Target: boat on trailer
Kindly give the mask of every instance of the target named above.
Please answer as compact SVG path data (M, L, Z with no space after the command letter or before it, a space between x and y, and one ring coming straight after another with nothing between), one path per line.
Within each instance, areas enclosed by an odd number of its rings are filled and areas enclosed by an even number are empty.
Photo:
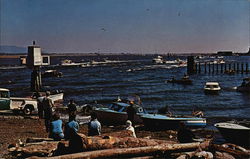
M116 102L111 103L109 107L98 107L93 109L94 112L96 112L98 120L103 124L106 125L123 125L127 122L126 121L128 118L126 110L129 106L130 104L123 102L118 101ZM142 123L142 119L139 117L143 114L146 113L144 109L140 106L135 104L133 105L134 109L135 107L136 113L134 121L135 123L133 124L138 124Z
M143 121L145 127L149 128L150 129L178 129L181 121L183 123L187 126L192 127L205 127L206 125L206 118L200 117L191 116L173 115L170 116L157 114L143 114L141 117Z

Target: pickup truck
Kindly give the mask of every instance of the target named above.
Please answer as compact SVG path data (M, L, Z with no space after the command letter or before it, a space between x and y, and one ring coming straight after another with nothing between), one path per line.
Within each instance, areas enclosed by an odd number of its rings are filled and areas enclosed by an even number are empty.
M24 98L14 97L10 97L10 93L9 89L1 88L0 89L0 110L11 110L15 113L23 112L23 114L28 115L32 114L32 112L37 111L37 100L32 98Z

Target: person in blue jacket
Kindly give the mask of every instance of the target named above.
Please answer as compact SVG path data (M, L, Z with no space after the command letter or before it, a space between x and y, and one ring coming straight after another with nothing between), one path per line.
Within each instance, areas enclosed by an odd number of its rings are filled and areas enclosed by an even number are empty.
M55 113L55 115L54 113L52 117L53 121L51 123L50 132L49 137L54 139L55 141L59 141L64 138L63 128L61 127L63 127L63 123L61 119L60 121L60 117L59 114Z
M74 134L78 132L79 128L79 124L72 118L71 119L68 123L66 123L64 131L65 138L66 140L70 139L73 135Z

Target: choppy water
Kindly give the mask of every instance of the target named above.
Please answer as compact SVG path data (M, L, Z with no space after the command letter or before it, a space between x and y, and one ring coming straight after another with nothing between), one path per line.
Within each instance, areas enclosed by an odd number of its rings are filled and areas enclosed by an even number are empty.
M233 75L221 74L208 74L203 73L190 76L193 81L193 85L186 86L175 84L165 82L172 77L181 78L186 71L186 67L177 67L176 65L168 64L156 65L152 63L152 56L119 55L121 56L91 56L69 57L52 57L52 66L48 68L42 68L43 70L48 69L56 69L64 74L62 78L43 78L43 84L46 88L53 89L59 89L65 91L65 105L71 98L75 99L76 103L80 105L87 103L92 103L96 101L99 103L108 103L115 100L119 96L122 98L135 94L139 95L145 108L151 111L153 111L168 104L174 112L178 114L190 114L193 108L197 107L202 109L208 117L232 117L249 118L250 110L250 94L244 94L236 91L234 87L239 86L244 78L250 76L250 74L237 74ZM13 96L24 96L25 92L29 92L31 70L24 67L17 67L19 61L16 59L0 59L0 71L1 75L0 82L0 87L7 88L11 90ZM94 60L99 61L104 59L115 60L126 61L119 63L109 63L83 67L63 67L55 65L64 59L71 59L75 62L87 61ZM219 95L204 95L203 88L206 81L218 81L223 89ZM226 61L250 62L250 56L246 57L225 57ZM167 60L173 60L177 57L172 57ZM184 56L179 58L186 59Z

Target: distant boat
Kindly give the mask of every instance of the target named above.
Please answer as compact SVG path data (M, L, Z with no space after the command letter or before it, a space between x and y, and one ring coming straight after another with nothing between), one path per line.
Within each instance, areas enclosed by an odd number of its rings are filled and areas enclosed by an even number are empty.
M153 129L178 129L180 122L185 122L183 123L187 126L194 127L202 127L206 126L206 119L204 118L197 117L191 116L187 117L189 116L174 115L170 116L157 114L143 114L141 117L145 126L148 128Z
M163 64L164 62L163 57L159 55L155 58L154 57L152 61L154 62L152 63L159 64Z
M168 83L174 83L186 85L192 85L192 80L191 80L188 78L174 79L174 78L170 80L167 80Z
M250 93L250 77L246 78L244 78L242 84L235 89L240 92L245 92Z
M204 87L204 92L207 94L218 94L221 89L221 87L220 87L218 82L206 82L205 86Z
M244 126L236 123L224 122L220 122L222 123L217 123L214 125L220 132L224 139L228 142L240 145L243 145L250 146L250 125L248 122L248 126ZM247 124L247 122L244 123ZM245 122L240 122L243 123Z
M46 71L41 73L42 77L62 77L63 74L61 74L63 73L56 70L46 70Z
M71 61L73 60L69 60L68 59L61 61L61 66L79 66L82 64L80 63L76 63Z

